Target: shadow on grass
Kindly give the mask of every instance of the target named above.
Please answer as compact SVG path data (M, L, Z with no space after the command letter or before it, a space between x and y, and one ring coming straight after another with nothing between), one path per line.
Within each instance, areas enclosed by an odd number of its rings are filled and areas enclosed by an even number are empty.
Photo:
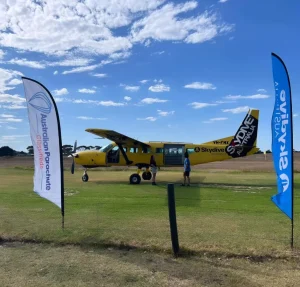
M260 255L248 253L235 253L227 251L197 250L198 251L183 247L180 247L179 253L175 256L171 248L171 241L170 244L170 248L166 249L158 246L140 246L128 244L121 242L119 243L102 240L95 241L95 239L88 237L81 240L81 242L68 242L66 241L62 242L47 240L32 239L28 238L6 237L5 238L0 236L0 246L10 243L23 243L34 244L48 244L55 247L71 246L75 246L86 249L96 249L113 248L117 250L122 250L129 251L134 250L142 252L151 252L164 254L168 254L178 257L186 258L195 257L220 258L224 259L237 258L246 259L253 262L263 262L272 260L285 259L291 259L297 257L299 257L300 253L299 249L294 248L293 252L285 255L274 255L273 253Z

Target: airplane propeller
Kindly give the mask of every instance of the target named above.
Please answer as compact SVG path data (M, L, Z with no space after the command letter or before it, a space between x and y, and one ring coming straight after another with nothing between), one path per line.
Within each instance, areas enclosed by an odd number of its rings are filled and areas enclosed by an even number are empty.
M74 157L74 153L76 153L77 145L77 139L74 144L74 147L72 152L70 156L69 157L71 156L72 158L71 173L72 174L74 174L75 164Z

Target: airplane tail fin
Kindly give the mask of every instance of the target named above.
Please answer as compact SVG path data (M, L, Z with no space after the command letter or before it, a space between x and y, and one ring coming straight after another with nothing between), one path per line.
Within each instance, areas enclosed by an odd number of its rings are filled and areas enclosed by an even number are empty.
M247 155L252 154L259 150L256 146L257 140L258 125L259 115L259 110L249 110L249 111L242 122L237 131L228 144L225 149L227 154L233 158L246 156Z

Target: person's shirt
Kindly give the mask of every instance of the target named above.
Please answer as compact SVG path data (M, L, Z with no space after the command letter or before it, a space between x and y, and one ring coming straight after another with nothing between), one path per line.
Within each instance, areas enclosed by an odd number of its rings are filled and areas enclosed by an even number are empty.
M190 165L190 161L189 158L185 158L184 163L184 171L191 171Z
M152 157L150 160L150 166L152 166L156 167L156 162Z

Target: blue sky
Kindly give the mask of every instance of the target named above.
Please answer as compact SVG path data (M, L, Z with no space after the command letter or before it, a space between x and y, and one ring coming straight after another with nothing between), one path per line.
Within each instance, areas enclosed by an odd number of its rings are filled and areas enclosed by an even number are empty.
M143 141L182 141L200 143L233 135L250 107L260 109L258 145L262 150L271 149L271 119L274 103L274 93L271 52L277 53L284 61L289 72L292 87L294 122L294 148L300 150L299 136L300 92L299 45L300 1L282 1L235 0L177 1L155 0L100 1L96 0L79 1L75 0L53 1L28 1L14 0L0 5L0 146L8 145L17 150L25 150L31 143L24 91L21 79L22 75L39 81L49 89L56 100L61 121L63 144L73 144L77 138L79 145L104 145L109 141L95 139L94 135L85 132L85 128L99 128L112 129Z

